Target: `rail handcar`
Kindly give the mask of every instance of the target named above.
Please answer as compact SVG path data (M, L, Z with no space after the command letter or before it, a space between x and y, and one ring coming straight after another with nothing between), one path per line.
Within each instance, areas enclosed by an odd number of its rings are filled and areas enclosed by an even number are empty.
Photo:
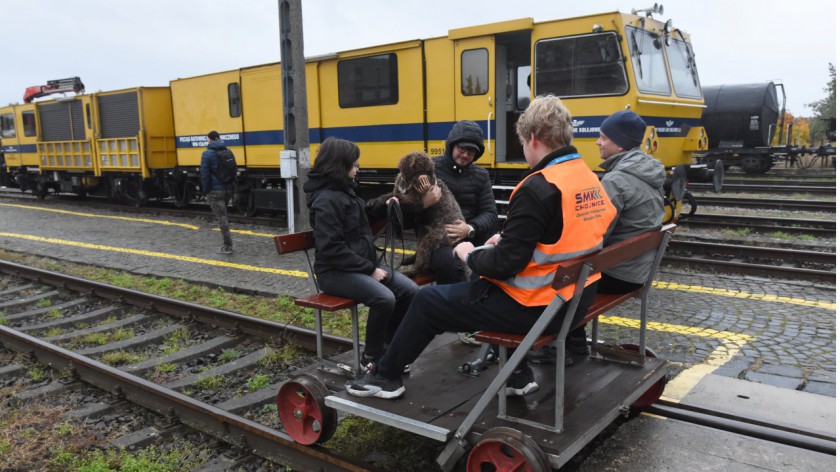
M176 166L170 92L168 87L140 87L124 90L96 93L9 107L10 113L1 108L4 135L19 136L11 145L9 136L4 138L4 150L7 156L7 170L22 190L31 190L42 199L49 191L101 196L139 203L151 197L165 198L171 195L172 185L167 182Z
M398 158L419 148L432 155L442 154L449 128L458 120L469 119L481 124L487 137L486 152L476 163L490 169L497 185L517 181L526 165L513 125L533 96L551 93L561 97L574 115L575 144L592 169L601 164L595 144L602 120L619 109L633 109L650 124L643 147L670 168L691 165L693 152L707 148L707 138L699 120L704 104L689 35L653 18L616 12L536 23L530 18L450 30L447 36L359 49L308 59L306 66L311 155L316 155L318 144L331 135L358 142L362 152L359 179L362 183L392 182ZM171 81L179 164L196 184L199 158L208 130L216 130L227 138L243 167L236 200L245 210L285 208L285 192L279 170L279 152L283 144L282 99L279 63Z

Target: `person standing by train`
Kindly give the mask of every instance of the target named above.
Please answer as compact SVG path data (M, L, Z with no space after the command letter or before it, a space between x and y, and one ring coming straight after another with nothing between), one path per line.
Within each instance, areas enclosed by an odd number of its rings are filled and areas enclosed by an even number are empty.
M231 183L222 182L219 177L220 161L218 152L227 148L217 131L210 131L207 136L208 140L207 150L204 151L201 158L200 173L201 188L205 195L213 213L218 221L223 240L223 244L217 252L230 255L233 251L233 245L227 213L227 206L233 189Z
M325 293L357 300L369 308L366 330L364 352L360 361L364 370L372 369L396 330L419 287L410 278L377 262L376 250L364 200L354 192L360 149L351 141L329 137L321 145L304 187L315 243L315 258L314 269L318 285Z
M397 398L405 392L401 374L405 366L414 362L436 335L446 332L466 332L485 330L524 334L528 332L557 292L551 286L553 271L562 260L599 250L615 212L596 175L591 171L571 144L573 135L571 116L558 97L541 95L533 101L517 122L516 129L531 171L514 190L502 233L493 236L486 242L491 246L478 251L470 241L460 242L453 251L480 279L448 285L427 286L418 292L390 344L373 372L346 384L348 394L361 397ZM522 361L507 382L506 394L519 396L534 392L538 387L530 367ZM574 319L583 318L594 299L598 274L594 274L588 279ZM546 334L560 331L567 304L545 329ZM570 300L575 289L573 284L559 290L562 296ZM576 199L588 201L586 205L576 204Z

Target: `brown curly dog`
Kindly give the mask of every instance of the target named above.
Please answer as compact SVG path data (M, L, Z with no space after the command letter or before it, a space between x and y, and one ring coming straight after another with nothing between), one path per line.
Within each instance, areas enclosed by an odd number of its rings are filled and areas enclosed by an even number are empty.
M394 191L383 195L368 203L370 206L383 204L392 197L396 196L402 208L415 214L415 230L418 240L414 263L411 269L403 272L411 277L429 271L431 254L440 247L453 245L445 230L445 224L453 224L458 220L464 220L458 204L453 195L442 180L435 179L434 163L427 154L420 152L413 152L399 159L398 166L399 173L396 178ZM441 198L436 204L423 209L423 195L437 184L441 189Z

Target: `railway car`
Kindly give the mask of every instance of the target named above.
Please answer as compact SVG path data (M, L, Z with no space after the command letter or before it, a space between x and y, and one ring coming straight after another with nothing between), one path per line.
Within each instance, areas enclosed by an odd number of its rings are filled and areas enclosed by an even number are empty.
M762 174L772 168L776 159L782 157L786 158L790 151L789 143L773 145L774 136L778 128L784 128L784 88L781 83L763 82L764 83L707 86L702 88L707 106L700 119L708 134L709 140L709 149L698 154L697 161L711 166L720 159L726 167L738 166L747 174ZM780 141L783 133L779 133Z
M695 157L699 163L711 168L718 162L726 168L737 165L747 174L764 174L778 163L796 163L801 167L808 167L799 158L804 155L810 154L815 156L810 165L814 163L817 157L827 157L836 155L836 148L832 145L813 147L791 144L791 132L793 123L785 123L785 93L783 83L764 82L751 84L718 85L703 87L706 106L700 121L708 133L709 149L696 153Z
M652 8L637 14L614 12L541 22L526 18L450 30L446 36L381 45L310 58L306 62L310 155L315 157L319 144L332 135L357 142L362 150L360 178L366 196L383 192L377 185L393 183L399 157L420 149L432 155L443 154L448 133L454 122L466 119L482 124L486 138L486 152L476 163L489 169L496 185L515 183L527 166L514 130L515 122L535 95L553 94L562 98L574 116L575 143L591 169L601 164L595 143L602 120L619 109L633 109L650 124L642 148L662 161L674 176L671 208L678 207L686 173L693 181L710 177L704 165L692 166L694 152L707 149L707 138L700 120L703 96L689 35L652 17ZM174 80L166 87L144 87L65 98L0 108L8 179L42 197L50 191L104 196L141 204L151 198L171 198L181 206L200 196L198 170L208 131L217 130L236 155L240 170L233 202L243 213L286 209L285 183L280 174L279 155L284 146L280 63L275 63Z
M42 199L49 191L102 196L141 204L150 197L166 198L174 194L173 175L176 165L175 143L171 107L171 95L168 87L140 87L129 89L76 96L2 108L0 114L3 118L3 145L8 174L22 190L30 190Z
M363 186L393 182L397 160L410 151L423 150L431 155L443 154L447 133L456 121L466 119L482 124L487 141L485 154L476 162L490 170L496 185L516 182L527 167L513 127L533 96L552 93L562 98L574 116L575 144L593 170L601 163L595 143L602 120L619 109L633 109L650 124L643 147L671 169L684 165L690 172L694 152L707 148L707 138L700 122L704 102L689 35L649 16L615 12L542 22L527 18L450 30L446 36L358 49L307 59L306 67L311 156L316 155L319 143L331 136L352 140L361 147L361 169L358 177ZM282 96L279 62L171 81L178 160L187 188L197 185L197 168L207 132L215 129L227 139L242 166L235 202L246 211L284 208L286 196L279 170L279 151L283 148Z

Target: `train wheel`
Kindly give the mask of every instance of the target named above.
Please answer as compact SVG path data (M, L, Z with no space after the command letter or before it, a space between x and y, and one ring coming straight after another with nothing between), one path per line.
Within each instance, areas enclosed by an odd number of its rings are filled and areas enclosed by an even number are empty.
M633 409L640 409L648 406L658 400L664 391L666 383L666 378L662 377L650 388L637 399L631 406ZM636 344L629 343L620 345L621 348L635 353L639 353L639 346ZM645 351L646 357L657 358L655 352L646 347Z
M713 188L715 193L720 193L723 191L723 187L725 172L725 167L723 160L719 159L715 162L713 176Z
M328 392L326 386L318 379L310 375L304 374L283 383L279 390L276 400L279 417L286 431L296 442L306 445L325 442L330 439L335 432L337 425L337 415L336 410L326 407L324 400Z
M495 471L500 472L527 472L547 472L551 470L551 466L545 454L530 437L515 429L506 427L495 427L482 434L479 441L470 452L467 461L467 472Z
M42 200L46 198L48 191L48 186L43 182L38 182L34 193L37 199Z

